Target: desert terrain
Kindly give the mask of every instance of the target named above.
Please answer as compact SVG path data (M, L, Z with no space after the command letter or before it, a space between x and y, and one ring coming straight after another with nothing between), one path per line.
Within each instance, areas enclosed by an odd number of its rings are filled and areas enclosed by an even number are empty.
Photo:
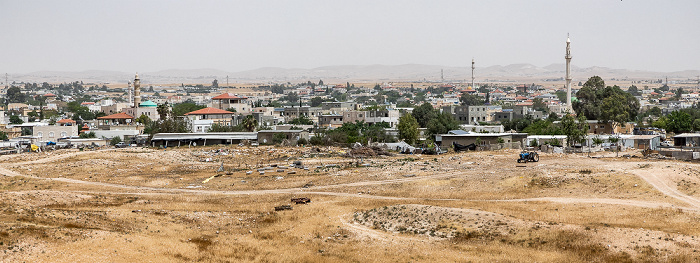
M451 153L440 155L375 155L375 151L328 147L251 147L234 145L159 149L143 148L107 149L88 151L68 150L0 156L0 262L348 262L700 262L700 164L692 162L643 158L639 152L587 154L540 154L540 162L521 164L516 162L518 150ZM310 204L294 204L291 198L309 197ZM286 206L292 209L276 211L275 207Z

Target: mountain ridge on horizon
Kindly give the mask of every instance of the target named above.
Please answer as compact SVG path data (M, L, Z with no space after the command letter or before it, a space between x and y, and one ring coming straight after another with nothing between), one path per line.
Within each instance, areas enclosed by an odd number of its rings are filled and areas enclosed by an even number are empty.
M393 81L422 80L433 81L440 80L442 71L446 79L455 80L471 79L471 68L467 67L420 64L407 64L393 65L371 64L369 65L333 65L309 68L262 67L255 69L232 72L211 68L187 69L179 69L175 68L149 72L138 72L142 79L146 83L189 82L201 82L205 80L212 81L217 78L220 83L228 77L236 82L296 81L320 79L358 81L382 80ZM481 80L520 78L546 79L563 77L565 63L554 63L541 67L526 63L503 65L495 65L476 68L475 76ZM47 81L47 82L84 80L102 82L119 82L131 79L136 72L130 73L112 70L56 71L46 70L20 74L14 74L13 81L28 82ZM581 74L586 74L585 79L591 76L596 75L606 78L635 78L650 79L667 77L672 78L695 78L700 74L700 70L688 70L668 72L641 70L616 69L598 66L584 67L572 66L572 73L577 81L582 79Z

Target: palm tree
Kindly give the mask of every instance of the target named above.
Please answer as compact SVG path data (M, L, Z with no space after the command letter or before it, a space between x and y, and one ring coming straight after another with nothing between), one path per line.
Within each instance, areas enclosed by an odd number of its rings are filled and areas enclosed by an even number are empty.
M593 146L596 147L599 145L603 144L604 142L604 140L597 136L593 138L592 141ZM590 147L589 149L589 157L590 155Z
M253 118L253 116L252 115L248 115L243 119L242 124L243 127L250 132L253 132L257 126L258 124L257 120Z
M616 153L616 157L619 157L619 145L616 144L620 141L620 138L618 137L609 137L608 140L611 143L615 144Z

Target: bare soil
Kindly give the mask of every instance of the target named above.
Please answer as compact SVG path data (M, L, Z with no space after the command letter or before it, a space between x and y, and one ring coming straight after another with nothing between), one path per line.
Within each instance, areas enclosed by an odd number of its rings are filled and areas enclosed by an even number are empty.
M664 261L681 262L700 261L700 163L624 157L616 158L614 154L584 155L542 154L539 163L516 164L517 151L472 152L434 156L412 155L350 157L348 148L298 148L221 146L159 149L133 148L90 151L63 150L47 153L0 156L0 262L54 262L215 261L333 262L362 261L384 262L409 261L445 262L464 261L487 262L499 261L578 262ZM290 198L307 197L313 200L308 204L293 204ZM291 205L293 210L275 211L274 206Z

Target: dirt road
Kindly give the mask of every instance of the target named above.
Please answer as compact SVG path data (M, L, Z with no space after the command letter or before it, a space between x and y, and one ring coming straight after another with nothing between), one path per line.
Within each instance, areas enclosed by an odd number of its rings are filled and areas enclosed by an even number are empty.
M356 194L329 190L334 188L367 186L405 183L420 180L443 179L459 176L463 173L457 171L447 173L396 179L357 182L318 186L314 186L307 188L295 188L260 190L223 191L219 190L189 189L165 188L138 186L89 181L57 177L50 178L25 175L6 169L4 164L0 165L0 174L7 176L21 176L35 179L94 186L127 190L127 192L115 191L110 193L129 194L172 194L179 193L225 195L254 195L277 194L306 194L390 200L413 200L458 201L485 202L546 202L569 203L593 203L621 205L654 208L665 207L681 208L687 210L700 211L700 200L684 194L670 186L672 182L667 178L659 175L664 173L656 169L651 170L635 169L641 163L623 163L624 168L643 179L663 194L687 203L690 207L680 207L667 203L622 199L545 197L522 199L496 200L471 200L449 199L432 199L405 197L383 196L357 193ZM24 165L50 162L81 155L90 154L95 152L72 152L64 154L51 156L42 159L18 163L12 163L12 165ZM617 163L613 164L601 162L602 166L620 167Z

